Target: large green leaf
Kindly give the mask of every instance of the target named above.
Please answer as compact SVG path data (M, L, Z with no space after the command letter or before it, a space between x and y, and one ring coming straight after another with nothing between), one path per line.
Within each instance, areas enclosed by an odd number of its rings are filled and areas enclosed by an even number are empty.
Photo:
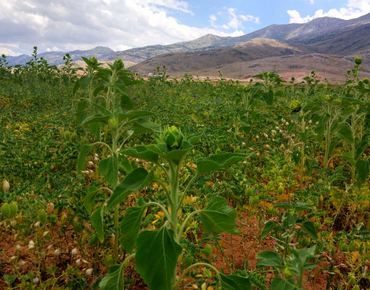
M351 129L347 123L344 123L339 129L336 134L341 138L345 139L348 143L348 144L353 145L354 143L354 137Z
M144 134L148 133L153 132L159 133L162 129L161 128L158 124L150 122L150 121L145 118L139 118L139 119L135 121L132 127L133 132L132 135L133 136Z
M92 225L94 228L97 234L97 236L100 242L103 242L104 240L104 232L103 228L104 228L103 220L104 210L104 206L102 206L102 207L95 210L91 216L91 219Z
M124 250L125 250L131 254L136 243L137 238L143 214L145 210L146 206L140 206L138 207L131 207L127 209L126 213L121 222L121 233L122 235L120 239L121 244Z
M303 223L302 226L307 233L311 239L316 240L318 239L318 237L315 227L313 223L309 221L307 221Z
M128 174L120 184L114 189L113 193L108 202L107 206L107 210L111 209L127 198L127 196L133 192L141 189L148 184L154 179L154 175L152 171L149 173L143 168L137 168Z
M197 169L197 173L200 174L218 170L225 167L228 167L238 162L243 161L252 156L254 154L252 153L247 154L227 153L223 153L204 158L199 159L196 161Z
M287 280L277 277L275 278L274 278L271 284L271 290L292 290L297 289L296 286L296 281L293 279L289 279Z
M84 199L84 205L86 209L89 213L91 213L94 201L95 198L97 194L99 189L97 187L91 186L90 186L88 190L88 192Z
M93 145L91 144L86 144L82 146L81 145L80 153L77 162L77 174L81 174L81 171L85 169L86 167L87 162L86 158L90 151Z
M143 160L148 161L153 163L157 163L158 161L158 154L154 153L146 148L146 146L135 146L137 147L128 148L120 151L120 153L124 154L125 155Z
M96 137L97 137L98 141L102 140L101 139L101 124L99 123L91 123L90 125L89 123L89 128L92 134Z
M99 162L99 170L104 177L107 182L114 188L117 186L118 178L118 162L117 157L114 153L111 157L104 159Z
M363 138L363 140L361 140L361 141L358 145L356 149L356 155L355 157L356 161L360 159L361 156L370 144L369 139L367 138Z
M209 232L216 233L226 232L230 234L239 234L236 228L236 217L237 215L235 210L227 205L227 200L222 197L215 197L200 213L201 217L204 227L205 231Z
M281 263L281 256L277 253L272 251L266 250L268 251L263 251L257 254L256 259L258 259L257 266L268 267L283 267Z
M136 110L138 111L130 111L121 113L117 115L119 122L125 121L128 122L137 119L147 116L151 116L155 114L155 113L148 111Z
M249 278L244 277L237 275L227 275L221 274L221 281L222 289L225 290L252 290L252 287Z
M280 225L276 222L268 221L265 226L263 230L261 235L261 239L264 239L268 234L269 233L275 228L279 226Z
M357 173L360 178L362 181L366 181L368 178L370 171L370 163L368 159L366 160L358 160L356 164Z
M128 111L129 110L133 110L134 108L134 106L130 97L125 94L122 94L121 97L121 105L120 103L122 110Z
M151 290L172 290L172 283L175 277L178 258L182 252L182 248L176 240L174 236L174 231L165 226L156 231L144 231L140 233L137 239L137 246L136 261L137 271Z
M273 103L274 97L273 99L274 95L274 94L272 90L267 91L269 92L264 92L262 95L265 101L268 105L272 105Z
M106 276L100 281L99 286L101 290L124 290L124 282L123 277L124 267L124 263L120 264L122 265L115 265L111 267L110 268L107 276Z
M193 146L199 141L202 136L204 132L200 132L202 133L195 134L187 137L187 141Z
M86 124L101 123L108 124L108 120L110 119L110 115L104 115L104 116L101 114L95 114L91 116L86 118L81 124L83 125Z
M342 155L343 159L350 163L352 166L356 166L356 163L355 156L352 155L354 154L350 151L351 152L346 152L343 154Z

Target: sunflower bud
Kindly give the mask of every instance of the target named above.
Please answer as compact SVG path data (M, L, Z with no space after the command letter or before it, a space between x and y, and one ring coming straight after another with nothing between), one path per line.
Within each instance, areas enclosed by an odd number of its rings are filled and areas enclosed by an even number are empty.
M355 64L360 65L362 64L362 58L360 57L356 57L354 60Z
M162 137L162 141L164 141L164 142L170 150L177 149L178 149L181 147L183 139L183 134L182 134L180 129L179 129L174 126L170 127L167 127L164 131Z

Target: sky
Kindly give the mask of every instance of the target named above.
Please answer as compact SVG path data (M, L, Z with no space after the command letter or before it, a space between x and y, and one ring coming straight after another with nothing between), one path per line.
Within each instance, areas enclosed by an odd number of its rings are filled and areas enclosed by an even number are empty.
M231 0L227 1L213 0L76 0L0 0L0 54L11 56L23 54L31 54L34 46L38 46L38 52L83 50L93 48L97 46L106 46L116 51L120 51L132 48L158 44L163 45L192 40L208 34L212 34L220 36L239 36L259 30L273 24L306 23L313 19L326 16L349 20L370 13L370 0Z

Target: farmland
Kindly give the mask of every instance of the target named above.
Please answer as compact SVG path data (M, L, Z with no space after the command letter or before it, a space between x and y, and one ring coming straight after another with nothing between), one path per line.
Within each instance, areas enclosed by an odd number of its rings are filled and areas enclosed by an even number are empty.
M0 197L0 257L1 289L270 289L369 289L370 223L369 157L370 133L370 84L368 79L360 79L362 60L357 58L347 72L347 81L341 85L318 80L314 70L301 81L284 81L272 71L257 75L246 85L220 77L216 83L187 74L181 79L168 79L165 68L158 67L154 77L144 80L125 69L121 60L117 60L106 68L101 68L96 58L83 58L86 65L85 74L78 78L69 55L64 56L65 67L60 69L37 57L36 47L31 61L24 67L7 68L5 56L0 61L0 171L2 183Z

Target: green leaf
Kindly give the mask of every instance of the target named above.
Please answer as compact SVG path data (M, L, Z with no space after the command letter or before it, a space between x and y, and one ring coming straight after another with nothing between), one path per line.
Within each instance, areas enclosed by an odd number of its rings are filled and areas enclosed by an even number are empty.
M236 228L236 217L237 215L235 210L227 205L227 200L222 197L216 197L202 210L201 210L200 214L205 231L209 232L216 233L226 232L230 234L239 234Z
M105 116L112 116L112 113L103 106L99 104L95 103L92 103L93 106Z
M133 192L141 189L148 184L154 179L154 175L152 171L149 173L143 168L137 168L128 174L120 184L114 189L113 193L108 202L107 206L107 210L111 209L127 198L127 196Z
M123 290L124 288L124 283L123 276L125 264L123 263L120 265L115 265L110 267L109 271L107 276L106 276L100 281L99 286L101 290Z
M369 140L368 138L364 138L358 145L356 149L356 158L355 156L356 161L360 159L361 156L365 151L370 144Z
M281 263L281 256L277 253L272 251L266 250L268 251L263 251L257 254L256 259L258 259L257 266L268 267L284 267Z
M351 129L347 123L344 123L339 129L336 134L338 135L338 137L345 139L349 145L353 145L354 143L354 137Z
M280 225L276 222L269 221L266 223L261 235L261 239L264 239L268 234L269 233L275 228Z
M216 171L222 168L231 166L232 165L238 162L243 161L252 156L254 154L252 153L247 154L227 153L223 153L204 158L199 159L196 161L197 169L197 174L202 174L213 171Z
M187 149L183 149L173 150L171 151L165 155L163 157L167 159L167 160L171 160L173 162L178 165L183 159L189 151L191 148L191 147Z
M132 166L128 158L124 157L124 155L120 155L118 160L119 162L119 166L122 168L128 173L132 172L133 170Z
M318 239L318 237L315 227L313 223L309 221L307 221L302 224L303 229L307 232L307 233L311 239L316 240Z
M351 152L347 152L343 154L342 153L342 157L349 163L353 166L357 165L356 164L356 162L355 157L354 157L352 152L350 151Z
M88 192L84 199L84 206L89 213L89 214L91 213L94 201L94 200L99 189L97 187L91 186L90 186L88 190Z
M200 139L204 133L204 132L204 131L197 134L192 135L187 137L187 141L193 146L198 142L199 142Z
M124 94L122 94L121 97L121 105L120 105L122 109L122 110L126 111L135 109L134 108L134 106L130 97Z
M84 125L84 124L101 123L108 124L108 119L109 121L110 117L109 115L102 116L104 115L99 114L95 114L91 116L86 118L81 124Z
M287 213L287 214L283 222L283 226L284 230L286 230L290 229L295 225L298 218L297 214L296 213L292 214Z
M91 219L92 225L94 228L97 234L97 236L100 242L103 242L104 240L104 232L103 227L104 227L103 223L104 207L103 205L102 207L95 210L91 216Z
M99 123L91 123L90 125L89 123L89 128L92 134L96 137L97 137L98 141L102 140L101 139L101 124Z
M131 111L119 113L117 116L120 123L123 121L129 122L146 116L150 116L155 115L155 113L148 111L136 110L138 111Z
M126 213L121 222L121 233L122 235L120 239L121 244L123 249L132 254L132 252L136 243L137 238L140 227L141 222L146 206L140 206L138 207L131 207L127 209Z
M237 275L227 275L221 274L221 281L222 289L225 290L252 290L252 287L249 278L244 277Z
M139 118L141 119L136 120L133 125L132 127L133 133L131 136L134 136L149 133L154 132L158 133L161 132L162 129L161 128L158 124L151 122L148 120L144 118Z
M90 151L93 145L91 144L83 144L85 145L81 146L80 153L77 162L77 174L80 175L82 170L84 170L86 167L87 162L86 158Z
M360 178L362 181L366 181L368 178L370 170L370 165L369 160L358 160L356 164L357 173Z
M267 91L269 92L264 92L262 95L265 101L268 105L272 105L273 104L273 100L274 94L272 90Z
M182 248L176 240L175 238L174 231L164 226L160 229L156 231L144 231L140 233L137 239L137 246L136 261L137 271L151 290L172 290L172 282L175 277L178 258L182 252Z
M277 277L273 279L271 286L271 290L292 290L297 289L296 286L296 281L293 279L289 279L287 280Z
M117 157L114 153L111 157L104 159L99 162L99 170L104 177L107 182L114 188L117 186L118 178L118 164Z
M287 202L281 202L277 204L273 207L276 208L282 208L286 210L288 210L292 208L292 206Z
M87 76L81 76L81 78L79 80L79 85L82 90L85 90L88 86L92 79L91 77Z
M143 160L154 163L157 163L158 161L158 154L154 153L146 148L146 146L136 146L136 147L124 149L119 152L125 155Z

